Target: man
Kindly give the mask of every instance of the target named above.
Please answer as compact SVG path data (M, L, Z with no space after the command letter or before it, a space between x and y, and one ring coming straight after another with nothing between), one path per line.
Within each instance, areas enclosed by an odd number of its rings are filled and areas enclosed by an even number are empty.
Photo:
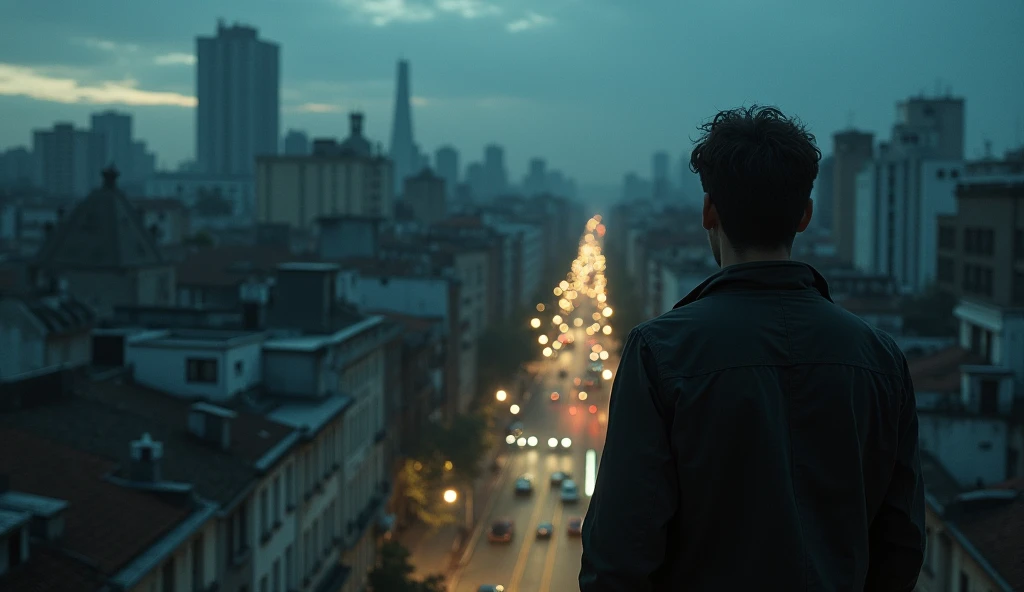
M626 339L611 397L607 437L594 494L583 526L581 592L712 591L772 590L797 591L913 590L924 558L924 497L918 449L918 424L914 393L905 358L890 337L831 302L826 281L811 266L789 260L794 236L808 227L812 214L811 192L821 154L804 125L773 108L752 107L719 113L703 130L690 159L705 191L702 221L720 271L703 282L670 311L633 329Z

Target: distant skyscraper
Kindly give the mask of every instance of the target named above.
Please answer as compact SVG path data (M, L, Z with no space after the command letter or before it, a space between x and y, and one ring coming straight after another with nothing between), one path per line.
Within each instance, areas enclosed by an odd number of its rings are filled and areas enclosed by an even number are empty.
M505 165L504 150L501 146L494 144L490 144L485 147L484 154L484 161L483 165L484 169L485 184L484 197L491 198L498 196L507 191L508 187L508 180L507 171Z
M435 168L438 175L444 179L447 197L450 199L454 198L459 181L459 155L457 150L453 146L445 145L435 151Z
M88 130L79 130L69 123L58 123L50 130L35 130L33 141L33 151L36 156L39 173L40 185L47 194L56 197L72 197L83 198L93 189L98 186L106 152L104 136Z
M132 116L128 114L114 111L107 111L91 115L91 131L104 137L105 151L102 157L104 165L114 164L121 173L124 180L134 180L136 176L133 167L133 151Z
M304 156L310 154L310 143L308 135L304 132L299 130L289 130L286 135L283 142L284 152L285 155Z
M409 63L405 60L399 60L397 67L397 78L391 142L389 151L393 162L393 172L394 190L397 195L404 190L404 179L416 173L415 168L419 163L418 152L415 145L411 109L411 101L409 73Z
M833 186L834 172L832 155L821 159L819 166L819 173L815 183L813 224L825 230L831 231L833 222Z
M842 262L853 263L855 248L856 182L857 176L873 158L874 150L873 146L874 138L873 133L851 129L834 134L833 139L834 143L832 164L833 170L833 193L831 207L833 220L831 230L838 257Z
M548 174L546 161L542 158L532 158L529 163L527 175L523 178L523 190L527 196L532 196L545 193L548 189Z
M251 175L255 169L256 156L277 154L279 138L280 98L280 47L276 44L258 39L256 28L238 25L228 27L219 21L216 37L197 37L196 93L198 100L196 112L196 151L198 168L203 172L215 175Z
M652 159L652 187L654 199L666 199L669 195L671 191L671 183L669 178L670 160L669 153L662 151L658 151L653 154Z

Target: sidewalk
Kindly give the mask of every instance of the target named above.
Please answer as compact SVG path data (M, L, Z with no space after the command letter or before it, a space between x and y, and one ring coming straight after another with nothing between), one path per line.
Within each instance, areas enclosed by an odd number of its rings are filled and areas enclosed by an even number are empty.
M462 553L465 540L472 536L472 531L463 533L465 524L464 519L465 514L460 512L456 523L448 524L436 529L423 524L415 524L401 534L399 540L410 551L410 561L416 570L412 574L417 578L439 573L447 576L451 572ZM494 454L484 460L484 471L474 486L473 512L474 529L479 527L489 500L494 493L504 470L506 457L501 446L496 446ZM491 471L491 464L496 459L499 465L499 471Z

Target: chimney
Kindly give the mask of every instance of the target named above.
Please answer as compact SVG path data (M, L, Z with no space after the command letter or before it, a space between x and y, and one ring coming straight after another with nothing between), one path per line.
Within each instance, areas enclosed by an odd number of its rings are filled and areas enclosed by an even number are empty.
M363 133L363 127L364 115L359 112L352 112L350 115L350 135L354 137L361 137Z
M163 452L163 443L153 441L148 432L143 434L139 440L131 442L131 454L130 479L135 482L146 483L156 483L161 481L161 463Z
M230 446L231 442L230 425L232 420L237 417L236 413L228 409L206 403L196 403L191 406L188 416L188 430L203 441L223 450L227 450Z

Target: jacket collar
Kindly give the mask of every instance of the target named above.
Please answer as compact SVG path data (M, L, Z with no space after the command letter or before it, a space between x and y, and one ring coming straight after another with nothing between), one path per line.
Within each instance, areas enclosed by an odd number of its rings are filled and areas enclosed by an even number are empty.
M708 278L696 287L672 308L679 308L715 292L728 291L768 291L814 289L827 300L832 301L828 285L824 277L810 265L793 261L765 261L736 264L726 267Z

